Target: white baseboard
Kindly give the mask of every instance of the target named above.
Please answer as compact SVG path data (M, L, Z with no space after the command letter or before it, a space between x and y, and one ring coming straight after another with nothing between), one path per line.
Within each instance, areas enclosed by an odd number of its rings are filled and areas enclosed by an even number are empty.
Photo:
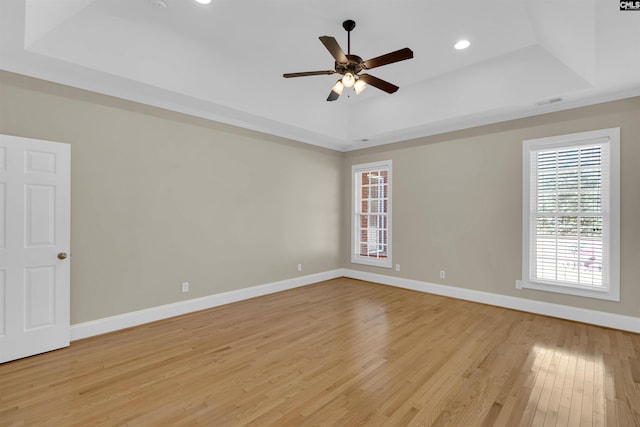
M282 291L344 276L342 269L338 269L255 286L194 299L187 300L118 315L77 324L71 326L71 341L77 340L139 325L176 316L260 296Z
M307 285L340 277L346 277L439 295L560 318L633 332L640 333L640 318L521 298L414 280L371 273L349 269L338 269L251 287L173 303L77 324L71 326L71 341L90 337L184 314Z
M395 277L349 269L342 269L342 275L346 277L439 295L528 312L622 330L640 333L640 318L551 303L479 291L456 287L436 284L415 280Z

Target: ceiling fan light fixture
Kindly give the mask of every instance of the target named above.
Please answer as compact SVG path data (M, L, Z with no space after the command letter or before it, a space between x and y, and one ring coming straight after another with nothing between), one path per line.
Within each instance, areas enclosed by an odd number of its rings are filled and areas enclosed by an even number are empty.
M357 95L358 95L363 91L366 89L367 85L363 80L358 79L354 84L354 90L356 94Z
M328 95L327 101L334 101L338 99L345 87L349 88L353 87L357 95L370 85L389 94L395 93L399 87L369 74L358 75L359 72L413 58L413 51L408 48L401 49L366 60L356 55L351 54L350 32L355 28L355 20L345 20L342 27L347 31L347 53L344 52L334 37L330 36L322 36L318 38L334 59L334 69L291 73L284 73L283 78L338 74L342 76Z
M351 72L347 72L343 77L341 81L344 86L345 87L349 88L354 86L355 82L356 81L354 76Z
M345 85L343 84L341 80L338 80L336 84L332 87L332 91L338 94L338 95L342 95Z

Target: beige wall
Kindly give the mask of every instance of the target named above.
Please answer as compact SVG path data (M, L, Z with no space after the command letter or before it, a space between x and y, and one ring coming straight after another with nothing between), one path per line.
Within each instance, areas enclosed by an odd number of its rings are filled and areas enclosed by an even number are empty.
M350 166L354 164L389 159L393 159L393 264L401 264L401 272L383 268L368 267L350 263L349 223L343 222L342 253L343 265L353 269L488 292L640 317L640 97L554 113L399 143L393 145L350 152L345 155L342 179L350 183ZM515 290L515 281L521 278L522 236L522 140L578 132L620 126L621 132L621 303L529 290ZM342 218L349 218L350 188L344 185ZM446 270L446 280L439 279L439 270Z
M339 268L340 196L342 154L295 142L0 71L0 133L70 143L72 156L71 301L72 324L192 298ZM186 294L180 293L180 283L189 280L192 291ZM297 263L303 263L303 272L297 272Z
M640 97L346 153L338 153L279 138L0 71L0 133L69 143L72 147L72 324L145 308L342 267L436 283L640 317ZM521 277L521 140L619 126L622 140L621 303L515 289L515 281ZM355 163L393 159L393 263L401 265L401 271L350 264L350 166ZM193 290L187 294L180 293L180 282L189 281ZM447 279L438 279L439 270L446 270ZM298 262L305 267L301 274L296 269Z

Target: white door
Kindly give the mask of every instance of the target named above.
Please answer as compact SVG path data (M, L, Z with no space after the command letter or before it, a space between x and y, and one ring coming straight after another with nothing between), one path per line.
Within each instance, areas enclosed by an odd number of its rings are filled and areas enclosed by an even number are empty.
M70 301L70 145L5 135L0 135L0 363L64 347L69 345L70 325L69 313Z

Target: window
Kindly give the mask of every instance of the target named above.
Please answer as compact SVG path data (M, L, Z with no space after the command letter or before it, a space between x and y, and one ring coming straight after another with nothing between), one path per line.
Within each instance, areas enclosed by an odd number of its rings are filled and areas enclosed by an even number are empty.
M524 141L523 146L523 276L516 286L604 299L619 301L619 127L589 132Z
M391 171L392 161L388 161L356 165L352 166L353 188L352 253L351 262L386 267L390 268L392 264L391 257Z

